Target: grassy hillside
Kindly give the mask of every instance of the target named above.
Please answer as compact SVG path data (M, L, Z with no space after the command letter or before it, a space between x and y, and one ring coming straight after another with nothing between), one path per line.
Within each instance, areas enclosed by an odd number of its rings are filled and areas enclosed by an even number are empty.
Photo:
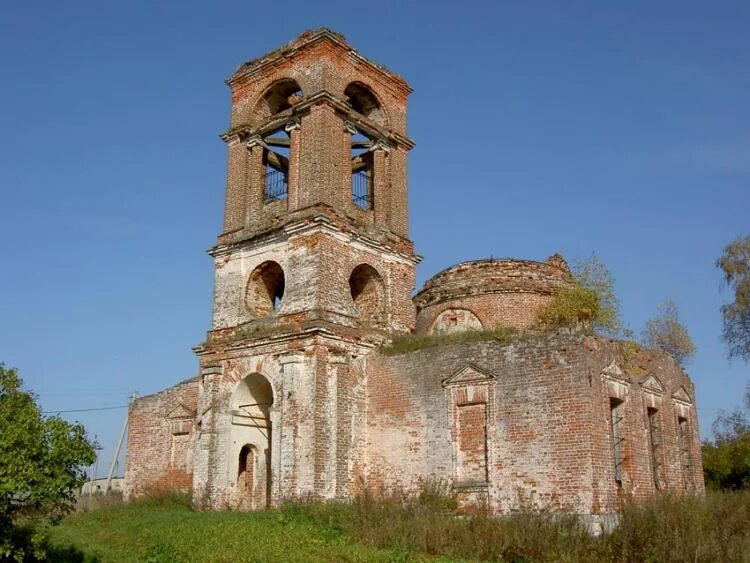
M452 514L450 499L425 494L413 499L394 498L376 502L366 498L351 504L322 504L290 505L283 508L255 513L223 512L194 512L183 502L163 497L132 505L107 508L70 515L52 533L53 561L149 561L153 562L196 561L238 562L247 561L459 561L463 560L512 561L715 562L750 561L750 492L715 494L705 497L660 498L644 505L626 507L621 514L621 525L612 533L593 538L576 517L556 517L528 512L501 519L479 515L459 518Z

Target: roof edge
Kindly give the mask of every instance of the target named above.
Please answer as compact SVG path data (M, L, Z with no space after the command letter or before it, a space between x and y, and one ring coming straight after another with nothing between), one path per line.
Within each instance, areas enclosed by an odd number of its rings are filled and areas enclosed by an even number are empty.
M305 31L297 38L272 51L241 64L236 70L225 82L230 86L242 77L252 73L272 64L294 52L321 41L328 41L356 57L376 71L386 76L400 86L407 94L413 91L404 78L388 69L384 66L373 62L362 55L346 41L344 35L324 27Z

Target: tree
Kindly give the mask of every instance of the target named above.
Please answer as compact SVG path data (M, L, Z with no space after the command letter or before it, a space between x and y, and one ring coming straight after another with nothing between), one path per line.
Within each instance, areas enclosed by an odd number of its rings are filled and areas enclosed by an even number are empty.
M541 324L549 326L580 325L589 326L600 332L614 336L620 334L622 328L619 313L619 304L614 291L614 278L596 254L592 254L587 260L576 260L572 270L573 283L561 289L540 317Z
M750 488L750 422L742 410L738 408L728 415L722 412L714 423L713 428L714 442L704 442L702 449L704 476L708 486L719 489L733 489ZM748 386L745 396L745 404L750 409L750 386Z
M723 320L723 330L722 337L728 347L728 357L733 358L740 358L746 361L750 361L750 236L738 238L726 246L722 255L715 264L723 271L725 281L734 293L734 301L723 305L721 309Z
M679 320L677 305L672 300L668 300L658 306L658 312L656 317L647 321L642 334L642 344L646 347L665 350L679 365L684 366L686 360L694 356L696 349L686 328Z
M587 260L576 260L573 269L573 276L577 284L593 292L597 296L598 306L593 319L594 328L606 334L618 335L623 327L620 318L620 305L615 293L614 287L615 283L614 278L608 269L594 252Z
M33 550L36 557L40 556L39 545L19 544L19 538L29 539L29 535L19 534L20 527L42 529L44 524L52 523L73 509L76 491L85 481L85 467L94 462L94 445L87 439L84 429L80 424L71 424L58 416L44 417L33 394L22 389L22 382L15 369L7 369L0 362L0 560L15 558L21 560Z

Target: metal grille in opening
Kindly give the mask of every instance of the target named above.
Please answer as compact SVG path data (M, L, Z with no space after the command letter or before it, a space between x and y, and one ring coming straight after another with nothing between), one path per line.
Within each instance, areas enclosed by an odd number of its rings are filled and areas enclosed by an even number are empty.
M372 174L370 170L365 169L352 174L352 200L357 206L363 209L368 210L372 209Z
M288 183L287 174L283 171L268 167L265 176L264 203L286 199L288 192Z

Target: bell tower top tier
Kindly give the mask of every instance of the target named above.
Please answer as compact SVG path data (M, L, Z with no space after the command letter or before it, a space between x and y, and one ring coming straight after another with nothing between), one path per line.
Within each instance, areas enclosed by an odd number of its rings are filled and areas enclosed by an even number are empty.
M364 58L345 42L344 37L327 29L304 32L300 37L279 49L241 65L227 81L232 93L231 121L229 130L222 135L229 151L224 224L224 232L219 238L220 245L237 243L315 216L330 220L409 253L413 251L408 236L407 153L415 144L406 136L406 105L411 89L401 77Z

